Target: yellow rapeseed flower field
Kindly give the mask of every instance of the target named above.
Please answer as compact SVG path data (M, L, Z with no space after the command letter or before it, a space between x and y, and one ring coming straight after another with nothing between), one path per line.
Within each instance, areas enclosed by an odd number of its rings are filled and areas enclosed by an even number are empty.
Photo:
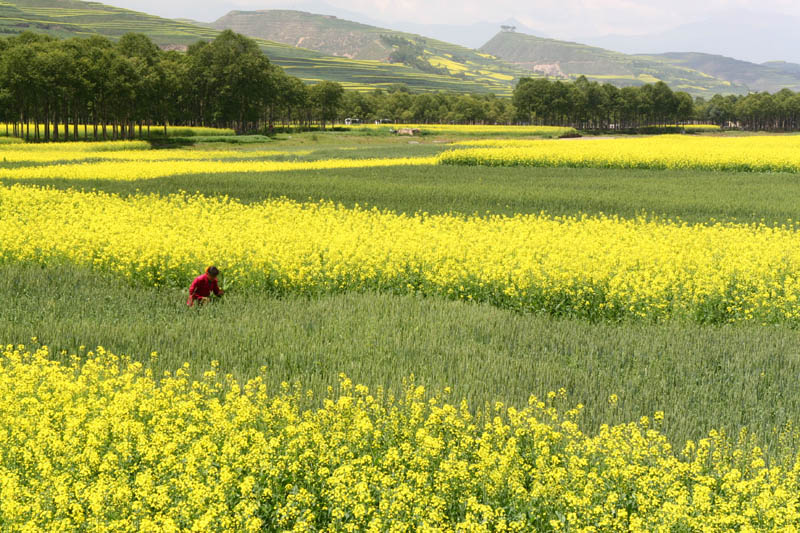
M111 180L129 181L161 178L170 176L196 174L253 173L304 170L317 170L384 167L393 166L420 166L437 164L437 157L385 158L361 159L325 159L309 161L224 160L223 156L215 156L215 152L197 152L199 160L193 158L190 151L175 151L181 154L166 155L166 160L160 160L158 153L143 152L140 159L130 160L129 152L122 152L116 161L87 162L80 164L50 164L10 168L0 168L0 179L54 179ZM46 154L45 161L58 161L59 154ZM117 159L113 157L93 157L87 153L86 159ZM287 155L274 152L261 152L259 157L270 155ZM254 155L242 156L250 160Z
M471 217L419 214L411 216L324 203L301 204L281 199L246 205L230 199L180 195L134 195L124 198L98 192L61 191L17 185L0 189L0 260L51 261L62 259L111 271L150 284L184 285L207 264L219 263L228 278L241 285L271 290L307 293L371 290L432 294L491 303L505 307L600 319L642 318L650 321L679 316L703 322L796 322L800 317L800 235L795 228L728 224L696 225L641 219L628 220L604 216L553 217L542 215Z
M212 364L202 381L189 382L189 366L156 377L140 364L98 348L85 354L58 356L67 363L56 362L45 347L29 352L21 345L0 346L0 513L4 531L176 532L181 531L347 531L506 532L797 531L800 524L800 461L767 465L762 453L744 434L734 441L716 432L675 451L660 431L664 413L587 435L579 429L581 406L561 413L554 406L565 393L551 393L545 401L532 397L524 409L505 408L501 403L473 415L466 402L452 403L449 392L431 397L411 380L398 398L351 383L345 376L316 408L298 386L270 392L261 376L242 385Z
M721 171L772 172L800 172L800 136L755 136L733 137L663 135L650 137L602 138L549 141L498 140L466 141L458 144L469 148L453 150L441 155L440 162L445 164L503 166L581 167L659 169L696 169Z

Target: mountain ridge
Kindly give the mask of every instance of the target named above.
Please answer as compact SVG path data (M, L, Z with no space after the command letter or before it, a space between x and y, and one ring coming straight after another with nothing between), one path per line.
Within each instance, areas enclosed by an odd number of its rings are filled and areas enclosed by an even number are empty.
M611 35L581 38L582 42L631 54L690 53L701 53L731 57L758 64L779 60L800 63L800 34L797 30L800 25L800 18L784 14L746 9L726 9L695 21L682 24L668 30L641 35Z
M758 64L720 55L691 52L685 53L677 52L663 53L650 56L664 59L678 65L685 66L747 87L753 91L761 91L776 92L785 88L800 92L800 64L793 70L790 63L772 64Z
M247 35L274 40L289 45L299 44L332 55L388 61L396 60L404 40L418 48L408 51L405 60L419 68L425 68L420 62L430 63L432 68L447 68L451 75L488 76L492 72L511 78L543 76L571 79L584 74L591 79L621 86L634 85L664 81L677 90L683 90L697 96L708 96L718 93L746 94L747 87L663 59L641 56L632 56L575 43L532 36L514 31L501 31L476 51L419 35L354 22L334 17L292 10L260 10L256 11L234 11L211 24L218 29L230 29ZM529 47L529 57L522 58L500 43L510 39L546 43L549 55L541 55L542 46ZM584 59L576 62L575 55L582 55ZM393 39L380 41L388 35Z
M635 56L574 42L556 40L507 31L499 33L483 46L480 50L527 69L535 71L557 70L562 77L569 78L583 75L591 80L610 83L620 86L636 86L662 80L674 89L701 96L723 93L745 94L748 88L694 69L674 64L647 56Z

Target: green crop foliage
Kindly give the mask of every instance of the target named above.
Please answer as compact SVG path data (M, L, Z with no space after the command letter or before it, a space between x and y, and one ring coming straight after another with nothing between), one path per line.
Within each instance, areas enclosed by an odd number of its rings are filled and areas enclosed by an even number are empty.
M433 390L448 386L476 407L498 400L522 406L530 395L566 387L571 403L586 405L582 423L588 430L664 410L664 430L675 444L702 436L713 427L735 432L746 425L771 451L793 431L784 432L800 418L800 399L793 380L799 370L796 353L800 332L785 326L746 325L711 327L686 322L609 324L512 312L489 306L414 296L368 293L312 297L276 296L233 286L220 303L192 311L185 307L186 288L147 288L92 269L66 264L37 265L10 263L0 266L0 342L30 342L31 336L59 351L99 345L149 362L150 351L160 352L153 369L160 372L190 361L197 372L219 359L223 371L250 378L265 364L272 384L296 380L320 394L344 372L356 382L399 392L403 378L412 374ZM325 199L349 205L370 205L401 212L505 214L547 212L560 215L604 213L630 217L645 213L697 222L717 220L781 224L794 217L800 188L795 174L554 168L398 167L366 169L182 176L133 182L71 181L51 180L39 183L59 188L98 189L119 194L199 192L253 202L284 196L300 201ZM447 148L448 136L427 136L417 141L354 131L281 135L265 144L244 144L240 150L272 149L298 153L280 158L314 159L430 156ZM198 143L186 150L213 150L219 145ZM621 399L616 405L606 401L613 393Z
M216 359L222 370L243 378L254 377L265 364L270 386L277 388L281 382L298 380L322 398L328 386L336 386L341 371L357 382L399 393L403 379L414 373L418 382L435 391L450 386L456 399L465 398L476 408L497 400L523 407L532 393L541 397L564 386L569 394L565 407L583 403L586 409L581 422L588 431L603 425L637 420L642 414L665 411L664 430L676 445L704 436L712 428L736 431L746 425L769 447L776 447L784 425L800 420L800 396L794 379L800 369L796 353L800 332L786 328L752 326L706 327L685 323L657 325L607 325L512 313L489 306L414 297L373 294L347 294L317 298L287 297L278 299L259 293L231 291L214 305L188 310L185 290L132 287L116 278L66 264L44 267L22 264L0 265L0 292L5 298L0 310L0 339L29 343L32 336L55 352L99 345L150 364L149 353L156 350L160 356L153 366L156 376L190 361L196 378ZM621 401L613 406L606 399L616 393Z

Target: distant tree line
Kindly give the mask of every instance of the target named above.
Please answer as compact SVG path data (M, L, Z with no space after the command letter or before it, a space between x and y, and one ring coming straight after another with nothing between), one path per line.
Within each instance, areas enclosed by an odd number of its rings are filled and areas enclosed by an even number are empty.
M635 87L620 87L591 81L582 76L573 82L553 81L543 78L522 78L513 92L513 102L519 119L529 122L544 125L570 126L586 130L635 129L650 126L662 126L686 123L695 119L695 102L689 94L684 92L675 92L663 82Z
M115 43L103 37L77 38L60 40L30 32L0 41L0 120L18 136L40 141L77 139L83 127L82 138L123 139L142 135L142 130L157 124L228 127L240 132L258 130L280 122L310 123L314 120L323 124L336 118L344 92L340 84L327 82L309 86L271 63L251 39L226 30L211 42L199 42L189 47L187 52L162 51L145 35L127 34Z
M345 92L338 115L340 120L347 118L356 118L364 122L385 121L396 123L434 124L435 123L460 124L513 124L517 122L516 111L510 98L498 97L492 94L462 94L449 92L425 93L412 93L403 84L383 89L379 89L368 93L354 92Z
M517 120L546 125L572 126L584 130L639 129L655 126L680 125L690 123L712 123L724 128L736 128L752 131L800 131L800 94L787 89L771 94L764 92L741 95L715 95L709 100L699 97L694 99L687 93L673 90L663 82L635 87L620 87L591 81L582 76L574 82L553 81L542 78L522 78L512 94Z
M341 121L348 117L368 122L384 120L397 123L500 124L528 124L568 126L583 130L645 130L652 127L677 126L699 123L753 131L800 131L800 94L787 89L771 94L764 92L741 96L731 95L716 95L707 100L701 97L694 98L686 92L674 91L664 82L622 88L609 84L593 82L582 76L571 82L541 78L523 78L516 85L511 99L490 94L430 93L413 93L405 86L399 85L366 93L345 92L336 116Z
M745 96L727 95L729 96L715 95L709 101L698 100L696 106L696 113L698 118L724 127L737 127L752 131L800 131L800 93L796 93L788 89L784 89L774 94L764 92L754 93Z

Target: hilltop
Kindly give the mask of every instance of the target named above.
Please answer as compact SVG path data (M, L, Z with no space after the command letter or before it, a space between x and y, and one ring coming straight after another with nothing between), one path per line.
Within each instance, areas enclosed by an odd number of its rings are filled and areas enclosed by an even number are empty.
M327 15L321 15L293 10L263 10L259 11L232 11L210 25L219 30L229 29L248 36L266 39L288 45L307 48L329 55L353 59L379 61L387 63L401 63L421 71L487 83L508 83L517 78L532 75L516 66L475 50L415 34L407 33L350 21Z
M84 37L99 35L117 39L127 32L139 32L146 35L162 48L182 50L198 40L211 40L219 34L219 30L185 20L173 20L93 2L74 0L10 0L0 2L0 36L10 36L26 31L48 34L59 38ZM353 60L329 55L313 50L264 39L255 38L258 45L274 63L282 67L287 73L312 83L322 80L338 81L348 89L367 90L401 84L420 91L493 92L500 94L509 94L512 88L512 75L505 79L494 77L492 72L482 76L455 76L443 71L429 72L403 64L390 64L377 61Z
M386 61L393 50L393 46L380 37L393 33L388 30L346 20L330 15L321 15L292 10L261 10L259 11L232 11L208 25L219 30L231 29L241 34L314 50L330 55L356 59Z
M516 32L502 31L483 46L480 51L497 57L527 70L544 73L550 76L568 79L583 75L592 80L623 86L640 85L663 80L674 89L685 91L695 95L711 95L717 93L729 93L742 94L747 92L747 88L741 84L718 78L709 73L676 64L672 60L660 59L650 56L636 56L571 42L543 38Z

